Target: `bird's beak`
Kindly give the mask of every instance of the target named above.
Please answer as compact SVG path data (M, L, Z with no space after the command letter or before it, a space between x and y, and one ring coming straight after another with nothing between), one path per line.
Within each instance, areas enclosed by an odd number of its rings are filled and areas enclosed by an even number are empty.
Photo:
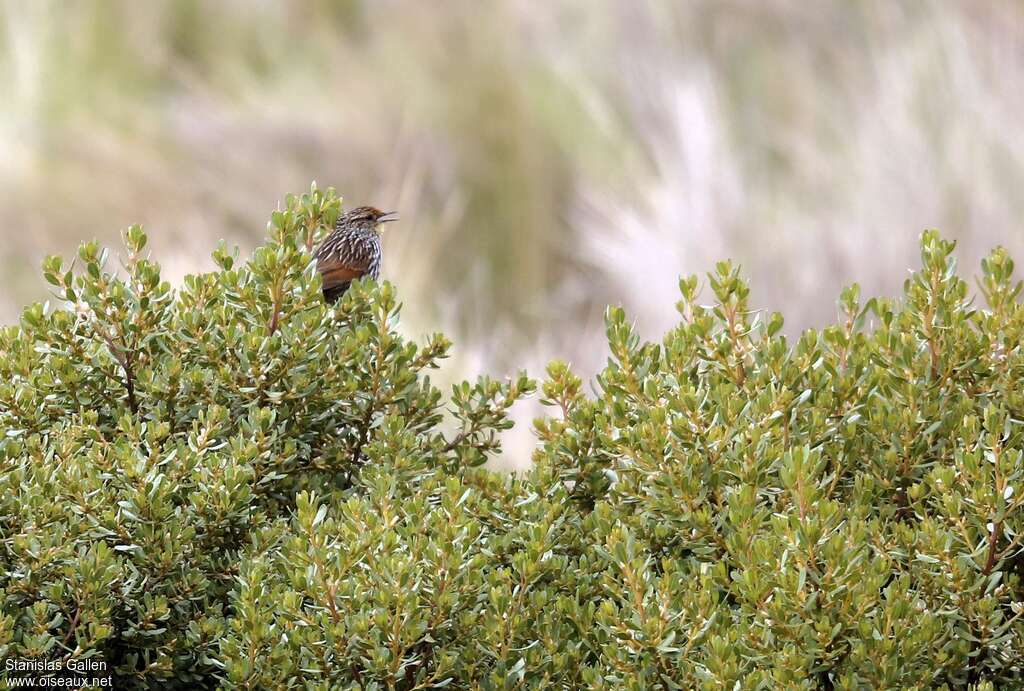
M380 216L377 220L378 223L383 223L395 221L399 220L399 216L397 212L387 212Z

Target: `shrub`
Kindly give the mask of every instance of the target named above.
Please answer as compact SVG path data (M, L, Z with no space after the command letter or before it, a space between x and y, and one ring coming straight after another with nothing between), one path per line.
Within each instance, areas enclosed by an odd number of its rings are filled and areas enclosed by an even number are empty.
M608 310L609 360L590 397L566 364L552 363L540 391L553 414L535 422L539 443L530 470L510 477L481 467L499 448L510 405L536 388L528 377L457 384L446 401L427 374L448 352L440 334L417 346L397 334L398 307L392 286L357 283L337 306L324 305L308 249L339 212L337 196L313 188L272 216L270 241L243 264L222 246L213 254L219 268L171 289L146 257L143 230L128 229L123 274L112 273L96 244L82 245L77 272L51 257L43 267L68 309L30 306L18 326L0 331L0 657L51 661L92 658L107 662L120 688L904 688L1020 685L1024 677L1022 387L1024 316L1010 258L999 249L984 261L980 288L989 308L975 308L952 260L953 245L930 231L922 236L923 268L906 282L903 300L860 300L856 286L842 293L840 324L804 334L791 346L781 332L782 316L753 313L737 270L723 262L709 277L714 304L700 306L696 277L681 280L680 324L659 343L642 343L620 309Z

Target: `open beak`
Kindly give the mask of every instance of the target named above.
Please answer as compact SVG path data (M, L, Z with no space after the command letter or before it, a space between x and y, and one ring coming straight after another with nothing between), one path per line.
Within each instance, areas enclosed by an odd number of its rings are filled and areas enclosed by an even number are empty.
M399 216L397 212L387 212L380 216L377 220L378 223L383 223L395 221L399 220Z

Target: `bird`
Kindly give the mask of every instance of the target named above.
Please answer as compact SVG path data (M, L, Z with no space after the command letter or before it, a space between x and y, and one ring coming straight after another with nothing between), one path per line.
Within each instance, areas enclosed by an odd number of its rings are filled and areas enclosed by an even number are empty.
M324 299L329 303L337 301L346 291L353 280L367 276L374 280L379 278L382 260L382 250L380 238L380 226L385 223L398 220L398 214L394 212L384 212L372 206L360 206L340 215L333 230L315 251L317 269L322 278Z

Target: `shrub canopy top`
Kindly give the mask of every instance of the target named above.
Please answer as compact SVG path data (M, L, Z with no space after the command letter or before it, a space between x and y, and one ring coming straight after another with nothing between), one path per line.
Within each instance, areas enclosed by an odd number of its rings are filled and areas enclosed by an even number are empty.
M565 363L551 363L539 391L552 414L534 422L539 441L529 472L507 477L481 467L498 452L511 404L538 388L528 377L460 383L445 398L427 375L449 351L441 334L413 344L395 332L399 309L392 285L357 282L336 306L324 305L310 250L339 215L337 195L313 188L272 214L269 242L244 263L222 246L214 254L217 271L189 277L174 291L147 256L142 228L128 228L121 273L94 242L83 245L73 266L49 257L43 272L66 307L29 306L18 324L0 332L0 657L54 662L65 676L69 659L102 659L121 688L873 688L1008 686L1023 684L1024 396L1023 311L1010 257L998 248L982 264L979 308L956 271L952 243L929 230L921 238L922 267L907 280L901 300L861 299L856 285L842 292L838 324L787 340L780 315L754 312L738 270L724 261L708 277L711 305L700 305L696 277L681 279L680 323L658 343L642 343L620 308L607 311L609 358L590 395Z

